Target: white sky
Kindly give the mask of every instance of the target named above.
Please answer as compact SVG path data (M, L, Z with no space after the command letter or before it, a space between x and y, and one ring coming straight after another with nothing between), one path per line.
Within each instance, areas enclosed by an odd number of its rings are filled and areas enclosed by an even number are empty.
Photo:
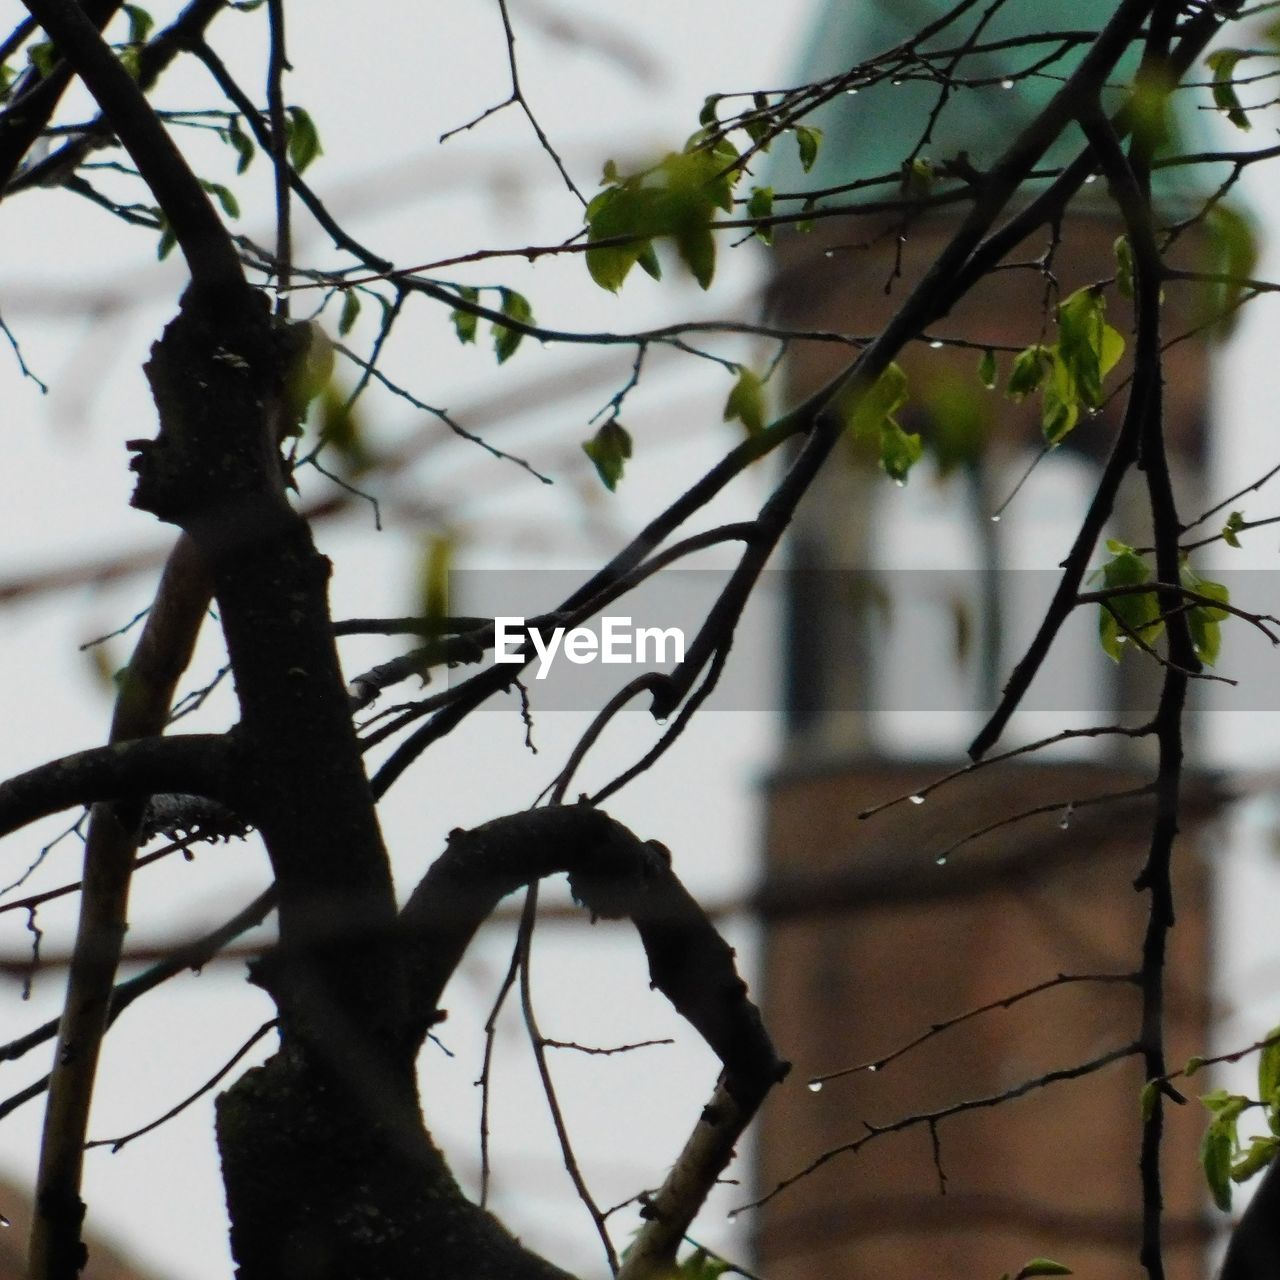
M488 349L461 351L436 311L415 303L387 354L386 371L557 477L553 490L465 445L438 447L399 478L376 487L388 531L377 535L365 506L318 532L335 563L335 616L407 612L421 522L461 534L463 563L487 567L590 566L736 439L719 417L729 377L702 361L657 363L624 415L638 450L618 497L604 494L578 450L588 419L625 380L630 357L525 348L497 375ZM311 0L291 34L291 97L313 111L326 151L307 177L351 231L384 256L415 264L477 247L547 242L573 231L577 207L513 110L438 149L436 137L506 95L505 51L494 6L379 5L376 21L336 0ZM53 393L42 399L1 349L0 582L124 550L165 548L170 534L129 507L125 440L154 430L140 365L182 286L178 258L157 266L151 238L66 195L53 192L0 205L0 309ZM525 91L587 192L605 160L677 145L692 129L705 92L781 83L808 0L651 0L641 9L514 0ZM584 926L550 931L535 955L545 1033L600 1045L673 1034L679 1044L606 1059L555 1058L554 1068L602 1204L659 1181L712 1088L715 1061L648 988L641 950L630 937ZM756 782L772 757L777 725L762 713L707 713L660 766L609 806L643 836L665 840L694 892L729 895L749 882L758 850ZM0 638L1 775L103 740L110 703L79 643L124 622L148 602L153 578L143 574L112 587L33 597L7 609ZM230 1273L208 1100L114 1157L97 1149L86 1160L90 1224L171 1280L212 1280ZM125 1015L109 1037L91 1133L108 1137L147 1122L201 1083L271 1012L234 963L171 983ZM445 832L528 804L563 760L583 722L566 712L538 716L536 759L523 750L519 718L511 712L478 715L392 790L383 815L404 893L439 849ZM496 1206L522 1238L583 1275L604 1273L599 1250L562 1168L514 1018L494 1100ZM660 287L638 278L616 300L591 286L580 262L529 266L509 260L457 278L522 288L542 321L565 328L636 328L680 314L728 314L748 295L761 263L753 249L723 252L720 276L710 299L673 277ZM478 1024L505 967L509 942L493 938L476 949L450 992L444 1040L460 1057L424 1054L428 1120L469 1182L476 1167ZM264 860L253 844L200 847L194 866L171 859L135 881L133 945L183 938L243 905L263 882ZM1266 407L1276 403L1275 361L1256 358L1266 339L1257 325L1223 386L1223 439L1214 492L1239 487L1275 460ZM1236 767L1276 761L1274 716L1212 721L1213 756ZM628 716L583 775L587 787L640 754L656 730L644 714ZM26 1178L34 1167L41 1106L32 1103L4 1124L0 1170ZM220 17L212 43L253 84L261 14ZM546 19L578 15L627 49L623 62L548 36ZM520 415L509 403L485 420L468 407L551 379L563 396L553 408ZM386 440L410 440L424 423L389 397L369 397L370 429ZM46 977L27 1006L6 1002L3 1039L56 1013L59 981ZM726 1223L731 1193L718 1194L698 1225L709 1244L742 1253L747 1225ZM244 226L258 241L270 240L265 164L250 172ZM767 477L747 476L705 523L752 514ZM197 70L166 81L166 105L199 105L213 98ZM43 841L29 832L5 842L0 883L16 877ZM61 844L30 884L38 889L76 876L77 849ZM50 953L63 950L72 915L51 906L39 916ZM2 954L20 953L29 940L19 915L0 916ZM4 1072L5 1095L46 1068L39 1053ZM397 650L362 641L346 646L354 671ZM211 146L201 165L206 177L231 182L230 153ZM1238 556L1271 568L1275 539L1264 535ZM197 684L217 667L216 646L206 645L192 673ZM304 233L301 252L329 260L320 234ZM1264 874L1260 838L1240 864ZM211 703L209 723L226 723L227 699ZM20 7L0 0L4 30ZM750 343L717 348L746 357Z

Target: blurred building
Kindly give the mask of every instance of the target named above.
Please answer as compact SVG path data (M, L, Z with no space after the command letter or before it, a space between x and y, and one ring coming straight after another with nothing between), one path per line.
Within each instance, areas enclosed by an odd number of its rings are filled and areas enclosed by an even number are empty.
M1052 338L1052 303L1114 273L1115 218L1087 196L1055 237L1042 231L1018 249L925 340L901 355L911 393L900 420L929 450L904 490L895 489L867 458L833 456L799 515L790 540L786 747L767 788L765 1002L770 1028L797 1071L765 1111L757 1166L760 1192L877 1126L989 1095L1102 1055L1137 1037L1139 992L1125 982L1063 984L935 1035L899 1059L807 1090L805 1080L889 1055L938 1024L1065 974L1121 974L1138 969L1148 898L1132 890L1150 835L1150 797L1088 803L1150 782L1153 744L1119 737L1091 739L989 768L865 820L861 811L916 792L957 765L1038 622L1120 421L1124 394L1043 458L1038 399L1018 405L981 387L976 366L986 344L997 350L1002 387L1013 348ZM991 1279L1048 1255L1097 1280L1137 1275L1141 1061L1135 1057L1080 1079L1056 1082L1009 1103L878 1136L857 1153L837 1155L764 1207L759 1238L760 1271L771 1280L846 1277ZM823 144L813 173L778 159L769 180L778 193L822 188L827 205L898 195L898 185L847 190L855 180L897 173L914 156L983 169L1059 86L1072 54L1024 75L1049 50L1025 43L958 59L948 100L921 143L940 86L908 69L876 85L847 83L822 112ZM799 329L873 334L954 230L954 212L816 220L812 232L779 238L772 318ZM1099 651L1096 612L1083 610L1061 637L1002 746L1089 724L1142 723L1152 709L1160 671L1133 652L1117 667ZM1210 885L1194 829L1219 803L1189 744L1186 815L1176 853L1179 912L1168 973L1169 1062L1178 1065L1208 1042ZM832 0L822 6L799 82L838 74L897 45L952 7L937 0ZM1202 1277L1207 1215L1197 1152L1205 1113L1194 1105L1169 1108L1164 1162L1168 1273L1179 1280ZM1206 444L1206 348L1186 341L1169 350L1164 409L1180 500L1195 511ZM1027 1L969 12L929 41L929 48L959 47L985 16L980 40L993 43L1061 27L1094 28L1115 12L1107 0ZM788 396L793 402L828 379L849 357L844 346L798 342L787 357ZM1150 540L1141 475L1121 497L1109 533L1137 546ZM1191 303L1170 295L1163 310L1167 334L1194 327ZM1047 169L1077 154L1085 141L1074 125L1043 163ZM1158 194L1171 210L1189 198L1162 170ZM1112 323L1126 335L1132 323L1112 291ZM1001 505L1030 467L1016 499Z

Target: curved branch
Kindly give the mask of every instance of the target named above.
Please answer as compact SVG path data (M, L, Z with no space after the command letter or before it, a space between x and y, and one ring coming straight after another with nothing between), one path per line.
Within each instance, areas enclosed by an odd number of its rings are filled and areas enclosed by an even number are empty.
M436 1004L475 932L505 894L552 874L567 871L573 896L597 918L629 918L636 927L648 958L651 982L695 1028L722 1061L724 1071L685 1148L663 1186L646 1208L647 1221L621 1274L631 1280L669 1274L684 1233L733 1154L735 1144L770 1089L787 1074L789 1064L780 1060L734 964L734 953L672 871L668 852L654 841L644 842L601 810L584 804L527 811L498 819L470 831L454 830L447 848L414 891L401 914L408 956L408 987L417 1003L412 1030L419 1039L437 1016Z
M206 796L235 808L240 802L232 768L230 739L225 734L197 734L123 741L61 757L0 783L0 836L6 835L40 818L74 806L88 805L101 801L140 801L157 792L174 792Z
M574 897L597 918L633 920L645 948L653 982L717 1053L735 1090L762 1095L784 1070L734 964L733 953L674 873L667 852L655 842L645 842L601 810L579 805L526 811L496 819L476 828L451 832L447 848L422 879L401 912L400 923L405 934L415 1034L423 1034L436 1017L439 998L476 931L506 894L553 874L568 873Z

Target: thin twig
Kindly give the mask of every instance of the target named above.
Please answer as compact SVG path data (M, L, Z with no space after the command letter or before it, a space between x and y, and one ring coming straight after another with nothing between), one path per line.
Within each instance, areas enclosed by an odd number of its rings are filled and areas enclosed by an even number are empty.
M954 1116L977 1110L999 1106L1052 1084L1081 1078L1140 1052L1139 1044L1132 1043L1123 1047L1109 1051L1076 1066L1053 1070L998 1093L952 1103L932 1111L911 1114L884 1125L875 1125L864 1122L868 1132L858 1138L825 1151L795 1173L781 1180L768 1192L756 1199L738 1207L734 1212L739 1213L765 1205L782 1192L804 1179L832 1160L842 1155L855 1153L878 1138L921 1125L935 1125Z
M113 1155L134 1140L160 1127L181 1113L214 1088L257 1043L278 1025L278 1019L273 1018L262 1024L215 1074L188 1096L156 1119L133 1131L115 1138L91 1140L85 1143L86 1149L110 1145Z
M1026 809L973 830L934 856L934 863L943 867L958 849L983 836L1033 817L1060 812L1064 814L1063 825L1069 825L1069 818L1072 813L1086 808L1151 794L1155 789L1154 782L1135 787L1102 794L1078 800L1074 799L1043 804Z
M987 767L1067 741L1113 735L1134 738L1149 736L1154 730L1154 725L1149 723L1134 727L1115 725L1062 730L1055 734L972 762L944 775L925 785L858 812L858 818L863 821L908 801L918 804L935 791L959 778Z
M1054 977L1010 995L994 1000L932 1025L918 1036L887 1054L852 1066L812 1077L807 1084L811 1091L816 1091L829 1082L861 1072L878 1072L919 1046L956 1026L989 1012L1008 1009L1024 1000L1049 990L1069 984L1090 983L1124 983L1135 985L1140 977L1137 973L1117 974L1059 974Z
M536 882L527 890L517 946L519 953L519 984L523 1016L551 1117L560 1145L565 1168L600 1237L611 1273L616 1276L619 1266L618 1257L608 1233L607 1223L584 1178L577 1160L554 1086L545 1052L545 1041L538 1027L531 992L531 946L537 906L538 887Z

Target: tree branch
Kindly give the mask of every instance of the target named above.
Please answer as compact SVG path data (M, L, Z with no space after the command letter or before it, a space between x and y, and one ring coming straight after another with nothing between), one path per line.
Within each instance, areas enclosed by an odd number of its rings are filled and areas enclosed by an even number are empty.
M218 733L132 740L90 749L54 760L0 783L0 835L6 835L35 820L70 807L105 801L141 801L158 792L174 792L207 796L235 809L243 802L233 769L230 739Z

